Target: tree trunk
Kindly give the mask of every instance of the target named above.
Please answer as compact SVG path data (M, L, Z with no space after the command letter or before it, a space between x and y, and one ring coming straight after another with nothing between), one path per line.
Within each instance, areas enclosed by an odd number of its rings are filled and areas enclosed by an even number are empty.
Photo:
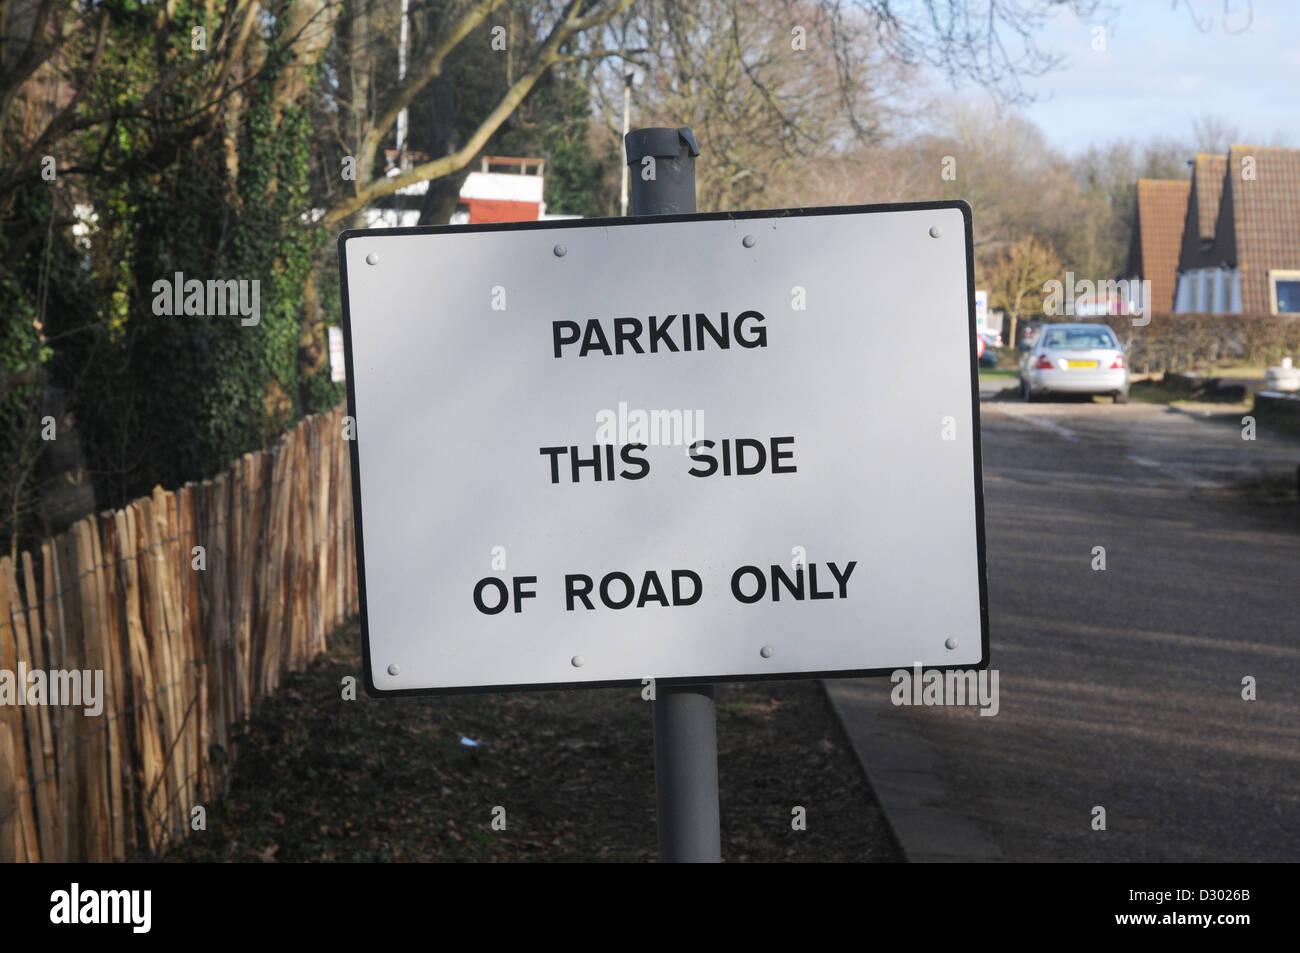
M303 290L302 313L298 354L298 372L299 380L304 382L322 369L328 357L326 343L325 321L316 287L317 270L313 268L307 275Z

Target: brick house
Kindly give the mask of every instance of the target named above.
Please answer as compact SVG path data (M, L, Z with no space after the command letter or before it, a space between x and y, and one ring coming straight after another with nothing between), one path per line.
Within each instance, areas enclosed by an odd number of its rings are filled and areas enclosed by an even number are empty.
M1229 313L1262 315L1300 312L1300 150L1276 147L1233 145L1226 156L1197 155L1187 203L1174 303L1175 312Z

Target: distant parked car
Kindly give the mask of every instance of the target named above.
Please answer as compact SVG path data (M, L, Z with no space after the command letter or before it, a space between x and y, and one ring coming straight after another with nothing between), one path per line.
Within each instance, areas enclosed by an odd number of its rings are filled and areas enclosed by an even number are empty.
M1000 333L988 331L978 331L979 339L984 343L984 348L979 355L979 365L985 367L996 367L999 360L997 349L1002 346L1002 338Z
M1096 324L1052 324L1043 326L1033 346L1020 360L1020 395L1028 402L1045 393L1062 393L1111 395L1117 404L1129 401L1130 373L1122 349L1108 326Z

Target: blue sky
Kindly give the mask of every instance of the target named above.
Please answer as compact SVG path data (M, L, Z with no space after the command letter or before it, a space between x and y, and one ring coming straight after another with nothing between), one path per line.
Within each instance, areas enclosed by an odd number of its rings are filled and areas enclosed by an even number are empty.
M1293 0L1229 0L1226 14L1224 0L1115 0L1111 1L1109 16L1084 21L1062 10L1039 35L1038 47L1061 55L1065 61L1059 70L1024 82L1037 101L1018 110L1042 129L1050 143L1070 154L1123 137L1143 141L1158 136L1189 139L1195 117L1206 114L1219 115L1237 128L1243 143L1300 145L1300 2ZM1106 24L1105 51L1093 50L1093 25ZM987 95L967 85L957 90L966 97ZM942 80L932 84L936 93L951 92L951 85Z

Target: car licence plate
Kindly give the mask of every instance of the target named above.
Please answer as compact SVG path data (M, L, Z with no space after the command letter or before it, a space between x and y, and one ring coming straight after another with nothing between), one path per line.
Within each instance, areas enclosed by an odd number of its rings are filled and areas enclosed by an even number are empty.
M1067 361L1067 368L1096 368L1098 365L1098 361L1072 360Z

